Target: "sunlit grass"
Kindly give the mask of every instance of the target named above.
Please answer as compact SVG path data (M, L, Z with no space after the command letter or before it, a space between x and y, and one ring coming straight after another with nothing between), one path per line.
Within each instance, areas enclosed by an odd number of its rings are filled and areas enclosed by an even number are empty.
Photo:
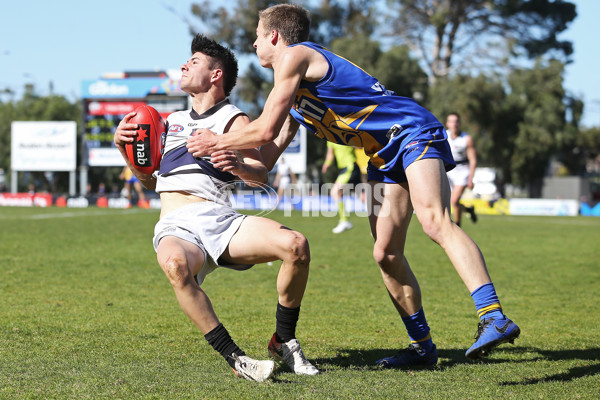
M324 373L315 377L295 376L283 367L277 371L274 381L263 385L237 379L220 356L208 344L181 311L168 282L156 262L150 239L159 212L151 210L47 209L0 207L0 294L0 398L85 399L314 398L358 399L369 398L475 399L486 398L596 398L600 390L600 326L597 322L597 305L600 282L600 219L579 217L481 217L477 224L464 223L465 231L476 240L484 254L506 313L520 325L523 333L514 346L504 345L485 362L471 363L463 355L472 342L477 323L473 301L443 252L423 234L416 218L411 225L406 252L422 288L425 309L440 356L438 368L422 371L377 370L372 363L408 344L405 330L387 295L378 270L371 257L372 240L366 219L353 217L354 229L339 235L331 234L336 218L285 216L278 211L269 215L309 237L312 256L311 272L297 332L306 354ZM276 281L278 262L271 266L261 264L246 272L219 270L208 276L203 286L211 298L218 315L239 345L251 356L266 357L266 343L275 329Z

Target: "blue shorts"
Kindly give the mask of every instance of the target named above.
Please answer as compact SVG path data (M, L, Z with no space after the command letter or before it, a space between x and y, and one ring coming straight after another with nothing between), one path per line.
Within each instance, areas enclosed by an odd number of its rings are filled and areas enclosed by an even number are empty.
M400 157L397 158L392 166L386 166L386 171L383 171L373 166L370 161L367 168L367 176L369 181L377 181L387 183L403 183L407 182L405 170L412 163L419 160L432 158L441 159L444 163L446 171L453 169L455 165L448 142L445 138L441 139L434 139L436 138L428 133L419 136L411 140L405 145L401 149Z
M130 179L126 180L126 183L133 184L140 181L139 180L137 177L138 176L133 175L132 176Z

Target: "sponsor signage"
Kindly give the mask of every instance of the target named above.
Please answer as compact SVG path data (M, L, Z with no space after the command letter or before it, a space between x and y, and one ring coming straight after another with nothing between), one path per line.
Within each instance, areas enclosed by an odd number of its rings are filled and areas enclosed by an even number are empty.
M295 174L305 174L307 169L306 165L307 163L307 129L303 126L300 127L294 138L282 154L281 157L285 158L286 162ZM273 171L277 171L277 166L274 166Z
M116 115L125 115L133 111L138 107L147 104L144 102L131 102L117 101L113 102L105 101L93 101L88 104L88 114L93 116Z
M579 202L575 200L547 199L509 199L509 213L512 215L534 215L557 216L577 216L579 212Z
M126 164L120 152L115 148L89 148L88 151L88 166L123 166Z
M74 171L76 167L77 127L75 121L14 121L11 126L11 170L16 171Z
M87 99L107 99L112 98L116 99L131 98L143 98L151 94L174 95L186 95L179 87L179 80L166 77L138 77L140 78L122 79L108 79L86 80L82 82L82 98Z
M36 206L39 207L47 207L51 206L53 202L52 195L47 193L34 194L24 193L0 193L0 206L7 206L30 207Z

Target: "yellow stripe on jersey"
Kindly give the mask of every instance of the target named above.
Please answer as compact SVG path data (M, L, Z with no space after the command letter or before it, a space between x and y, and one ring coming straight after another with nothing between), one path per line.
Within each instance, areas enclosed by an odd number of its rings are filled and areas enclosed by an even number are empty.
M376 153L384 147L372 136L367 132L359 129L362 124L373 112L377 107L377 105L370 105L365 107L359 111L346 115L339 115L329 108L323 109L319 109L314 106L316 104L325 105L307 89L299 89L296 95L297 99L296 102L301 108L303 103L302 98L304 97L313 100L310 102L311 110L303 109L302 116L305 123L313 127L317 136L332 142L351 146L364 148L366 154L370 156L374 165L379 166L386 163L378 157ZM351 124L357 124L352 128Z

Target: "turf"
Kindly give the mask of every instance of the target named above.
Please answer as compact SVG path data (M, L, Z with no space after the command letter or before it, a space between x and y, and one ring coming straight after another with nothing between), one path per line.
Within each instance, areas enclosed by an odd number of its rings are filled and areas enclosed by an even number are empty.
M542 217L482 216L476 225L466 220L463 228L481 247L505 311L523 330L515 345L504 345L484 362L470 363L463 354L473 341L477 320L472 300L441 249L424 235L416 218L411 225L406 252L421 285L425 309L440 356L439 366L430 370L405 371L376 369L373 362L407 345L406 332L387 295L371 253L372 242L366 218L351 217L356 228L339 235L330 234L336 219L275 212L268 216L304 233L311 243L311 271L297 332L306 354L324 373L314 377L296 376L281 366L272 382L261 384L237 379L222 358L208 344L181 311L168 282L156 262L150 239L159 212L152 210L77 209L0 207L0 399L301 399L478 399L482 398L523 399L596 399L600 390L600 328L597 305L600 282L600 218L588 217ZM251 356L266 357L266 345L275 327L275 282L279 263L258 265L247 272L219 270L208 276L204 286L220 318L240 346Z

